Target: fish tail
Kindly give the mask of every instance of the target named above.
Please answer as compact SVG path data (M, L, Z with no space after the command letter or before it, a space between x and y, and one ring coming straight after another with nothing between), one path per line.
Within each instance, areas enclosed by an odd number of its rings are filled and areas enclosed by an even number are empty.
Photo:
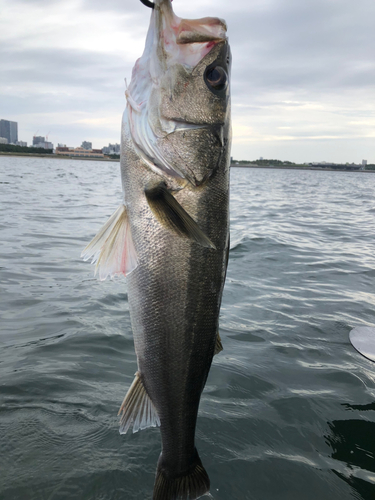
M210 486L210 481L207 473L203 466L196 449L195 450L195 455L186 475L171 476L168 472L167 468L162 464L162 454L159 458L153 494L153 500L195 500L209 492Z

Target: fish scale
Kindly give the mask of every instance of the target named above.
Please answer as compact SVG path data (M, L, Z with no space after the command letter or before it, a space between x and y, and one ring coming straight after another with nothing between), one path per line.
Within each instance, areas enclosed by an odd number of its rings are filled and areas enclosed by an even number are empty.
M85 258L93 257L99 267L99 276L127 274L129 305L138 370L121 407L120 432L125 433L133 426L133 432L152 426L160 426L162 449L158 462L153 496L154 500L194 500L209 491L210 483L195 446L195 432L200 398L206 382L214 354L221 350L218 322L229 248L229 169L231 134L230 115L230 54L224 22L216 18L197 20L182 20L173 13L170 0L157 0L152 15L144 53L134 67L131 81L126 93L128 101L122 125L121 170L125 206L118 210L84 252Z

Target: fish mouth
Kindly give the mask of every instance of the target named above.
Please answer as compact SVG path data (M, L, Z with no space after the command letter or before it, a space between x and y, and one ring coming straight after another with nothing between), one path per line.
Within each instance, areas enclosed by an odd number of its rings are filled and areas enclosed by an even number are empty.
M185 68L188 73L192 73L196 67L217 45L226 41L226 23L221 19L214 17L209 17L193 20L182 19L175 15L172 8L171 0L155 0L155 6L152 11L150 25L143 54L137 61L133 69L131 82L125 93L128 103L126 117L134 147L138 155L149 168L159 175L175 178L179 181L186 180L196 186L201 184L205 180L195 178L194 174L172 161L165 153L160 145L159 140L177 131L187 132L199 129L211 129L221 148L223 145L223 124L218 124L201 122L195 123L174 114L168 118L156 114L156 120L150 118L150 108L156 103L150 97L153 91L159 87L161 81L166 73L181 65Z
M177 44L201 43L220 42L226 40L226 33L227 27L225 21L218 18L211 18L207 17L202 19L192 20L181 20L176 39Z
M151 25L154 24L155 35L154 42L162 49L161 53L169 59L173 63L178 62L188 67L195 67L211 50L216 44L227 40L226 32L227 26L224 20L216 17L207 17L199 19L182 19L175 15L172 7L171 0L155 0L155 7L152 14Z

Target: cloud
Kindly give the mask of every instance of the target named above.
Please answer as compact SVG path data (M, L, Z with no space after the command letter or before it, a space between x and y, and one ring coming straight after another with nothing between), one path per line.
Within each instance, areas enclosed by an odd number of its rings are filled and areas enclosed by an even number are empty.
M369 161L375 162L372 132L375 128L374 94L375 64L373 56L375 4L372 0L361 0L355 3L349 0L238 0L234 3L226 0L174 0L174 9L180 17L201 17L213 15L227 19L233 57L232 90L234 137L233 156L251 160L257 155L278 157L295 161L310 160L359 161L364 154ZM19 120L19 129L29 142L36 129L53 127L56 133L54 141L78 145L83 138L92 139L97 148L109 141L118 141L120 132L119 118L125 105L124 92L124 76L129 79L135 60L142 54L150 13L138 0L71 0L46 2L37 0L0 0L1 17L0 24L0 90L3 118Z
M78 84L85 85L87 89L95 79L95 87L99 87L108 82L108 76L104 71L120 71L121 65L117 58L104 61L93 52L83 50L65 49L50 49L46 48L36 49L16 49L9 47L2 52L2 61L4 72L0 76L0 82L5 84L6 81L12 81L25 84L24 80L20 75L27 76L27 83L35 83L42 84L46 86L50 85L62 87L68 84L74 86Z

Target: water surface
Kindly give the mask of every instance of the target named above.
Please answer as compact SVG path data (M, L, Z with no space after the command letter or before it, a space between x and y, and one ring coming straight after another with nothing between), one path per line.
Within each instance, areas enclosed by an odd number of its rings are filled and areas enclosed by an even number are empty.
M216 356L202 398L197 428L197 448L211 479L214 500L328 500L371 499L375 498L375 365L358 354L349 343L348 334L354 326L372 326L375 322L375 251L375 175L362 173L232 168L231 179L231 251L219 327L225 351ZM156 463L160 452L159 430L151 429L128 436L119 436L117 412L136 370L125 280L98 282L93 276L93 268L80 260L80 252L122 200L118 163L31 158L0 157L0 277L1 281L0 386L0 498L5 500L122 499L143 500L151 498Z

